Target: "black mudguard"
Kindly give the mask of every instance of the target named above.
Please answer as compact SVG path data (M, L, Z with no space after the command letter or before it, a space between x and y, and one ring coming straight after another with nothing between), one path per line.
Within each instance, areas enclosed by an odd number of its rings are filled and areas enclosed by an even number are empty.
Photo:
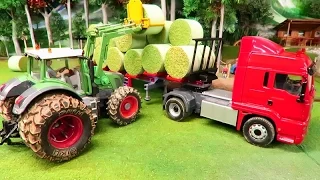
M180 89L173 89L175 90L171 91L170 92L163 95L163 109L165 105L165 104L169 98L173 97L177 97L181 99L185 104L186 110L187 113L192 111L195 110L196 106L196 100L194 95L191 91Z

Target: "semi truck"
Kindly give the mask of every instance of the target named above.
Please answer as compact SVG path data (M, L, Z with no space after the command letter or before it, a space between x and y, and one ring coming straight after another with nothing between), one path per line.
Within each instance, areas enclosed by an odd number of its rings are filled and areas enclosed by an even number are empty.
M181 83L181 87L173 90L164 94L163 99L163 108L170 119L177 121L182 121L192 113L196 113L203 117L224 123L235 127L237 131L242 131L244 138L250 143L259 146L266 147L275 140L283 143L294 144L301 144L307 134L315 92L314 82L315 64L306 54L304 49L294 52L286 52L283 47L265 38L256 36L247 36L242 38L237 65L237 72L235 76L232 91L212 88L212 80L217 80L217 62L215 62L214 68L203 71L194 72L184 79L175 79L167 77L169 80ZM196 39L196 48L199 41L203 41L203 39ZM211 37L211 41L216 41L217 39Z

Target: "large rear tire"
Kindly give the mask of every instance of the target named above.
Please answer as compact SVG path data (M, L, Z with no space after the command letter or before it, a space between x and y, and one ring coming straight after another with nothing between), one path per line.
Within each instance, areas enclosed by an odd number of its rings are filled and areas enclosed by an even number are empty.
M91 140L94 133L95 125L94 119L89 108L82 102L72 97L62 94L51 94L45 96L31 106L29 110L23 114L19 123L19 132L26 145L32 149L39 157L53 161L67 161L77 156L86 146Z
M8 97L10 98L6 98L4 101L0 101L0 113L5 121L10 121L14 119L14 117L12 111L15 101L15 98L17 97Z
M120 87L114 91L110 97L108 102L107 103L107 110L108 114L112 121L119 125L124 126L130 124L135 121L137 116L140 112L141 106L141 97L139 93L136 89L126 86L122 86L124 87Z

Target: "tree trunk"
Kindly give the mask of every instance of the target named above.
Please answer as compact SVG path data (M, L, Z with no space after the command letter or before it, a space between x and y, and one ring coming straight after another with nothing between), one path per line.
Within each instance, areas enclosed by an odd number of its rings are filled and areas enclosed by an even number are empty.
M61 42L59 39L58 44L59 44L59 48L61 48L62 47Z
M86 28L90 27L89 26L89 5L88 0L84 0L84 8L85 18Z
M5 41L3 41L5 48L7 56L8 57L9 57L9 53L7 45L7 42Z
M166 9L166 0L161 0L161 6L165 19L167 19L166 16L167 18Z
M33 48L35 48L36 45L35 40L33 28L33 26L29 10L27 3L25 6L25 10L29 26L30 37L31 39Z
M224 4L221 4L220 17L220 21L219 34L219 38L222 38L224 25L224 8L225 8ZM220 67L221 57L221 53L222 45L221 47L220 45L219 50L217 61L217 66Z
M80 49L83 49L83 42L81 38L79 44L80 45Z
M69 28L69 35L70 47L73 48L73 43L72 28L72 21L71 6L71 0L68 0L67 3L68 16Z
M16 54L19 55L21 55L22 54L20 46L18 41L17 34L17 28L16 24L15 19L12 19L12 40L14 44Z
M24 43L25 51L27 50L27 42L25 38L23 39Z
M171 8L170 16L170 20L173 21L175 20L175 16L176 6L176 0L171 0L171 5L170 10Z
M211 36L212 38L216 38L217 32L217 25L216 27L217 23L217 17L215 17L212 23L211 30ZM213 44L212 53L216 54L215 53L215 48L216 42L215 40Z
M101 5L101 6L103 17L103 23L106 24L108 23L108 16L107 11L108 5L104 3Z
M50 22L50 16L47 12L46 10L44 14L43 14L45 22L45 24L47 32L49 46L52 45L53 45L52 32L51 33Z

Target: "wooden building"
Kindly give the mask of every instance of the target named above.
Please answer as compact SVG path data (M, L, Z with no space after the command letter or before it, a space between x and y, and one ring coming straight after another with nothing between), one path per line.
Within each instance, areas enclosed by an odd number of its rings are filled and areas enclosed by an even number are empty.
M277 35L281 40L281 44L285 46L319 46L320 44L320 19L288 19L276 26L275 29L277 31Z

